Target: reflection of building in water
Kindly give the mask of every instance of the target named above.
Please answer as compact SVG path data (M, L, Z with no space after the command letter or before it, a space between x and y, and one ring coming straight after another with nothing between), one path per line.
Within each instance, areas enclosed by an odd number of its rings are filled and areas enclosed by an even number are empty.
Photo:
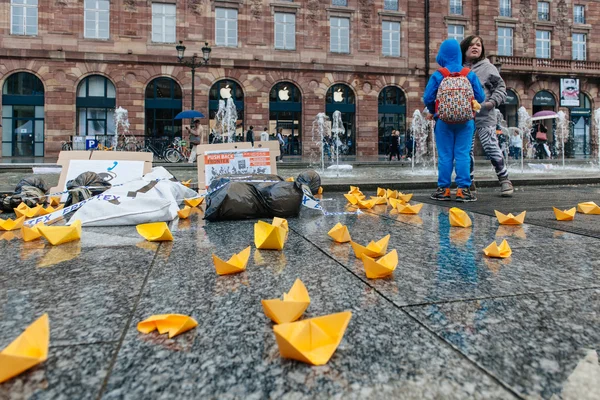
M113 111L117 104L130 111L131 134L160 138L181 135L182 121L172 119L179 111L191 108L191 70L177 62L176 42L183 41L189 56L200 52L206 41L212 48L208 65L195 69L195 108L206 115L201 124L211 133L219 100L233 99L237 109L236 138L241 140L251 124L257 133L267 127L272 136L279 127L288 139L287 151L291 154L307 154L313 144L309 138L311 124L319 112L341 111L345 129L344 152L361 157L387 153L391 130L399 130L401 144L413 110L422 109L421 97L427 80L437 67L434 61L440 42L450 37L459 40L471 34L484 34L485 49L492 63L500 67L509 91L508 101L501 108L509 127L518 125L517 109L523 105L531 115L535 108L562 109L576 126L575 155L588 156L598 151L597 130L592 128L591 109L600 100L596 82L600 76L600 49L587 43L599 23L589 16L600 13L600 2L562 7L562 2L550 2L546 20L539 23L536 11L520 15L515 7L490 7L474 2L431 2L428 16L419 0L360 2L334 1L315 7L312 0L265 2L190 2L120 2L92 1L3 2L4 15L27 15L29 19L13 18L2 27L2 48L10 49L3 59L1 70L3 130L0 156L54 156L72 135L111 135ZM579 81L579 106L565 107L560 106L560 78ZM33 136L19 137L14 132L21 120L16 107L27 106L27 119L33 120ZM573 98L574 89L566 89Z

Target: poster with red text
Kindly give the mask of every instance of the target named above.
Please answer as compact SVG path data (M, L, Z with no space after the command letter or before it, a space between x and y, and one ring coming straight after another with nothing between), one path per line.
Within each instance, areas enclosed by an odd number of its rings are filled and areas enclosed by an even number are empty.
M269 149L236 149L234 150L210 151L204 152L205 174L205 179L206 189L210 186L212 180L221 175L238 175L267 174L271 173Z

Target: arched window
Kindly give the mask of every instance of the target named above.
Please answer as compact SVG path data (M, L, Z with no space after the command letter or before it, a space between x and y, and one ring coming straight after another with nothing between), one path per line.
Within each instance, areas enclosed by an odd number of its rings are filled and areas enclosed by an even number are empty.
M166 77L161 77L153 79L147 86L145 93L145 135L148 137L165 137L173 138L182 136L182 120L173 120L177 114L182 111L182 90L178 83L173 79Z
M554 96L551 92L545 90L541 90L536 93L533 99L532 104L532 108L534 116L538 112L547 110L552 111L556 111L556 100ZM548 144L554 143L555 119L546 119L539 122L545 126L548 131Z
M328 90L326 96L326 113L331 120L335 111L340 111L345 131L344 136L339 138L342 141L341 152L347 155L352 155L356 154L355 119L356 106L355 101L355 95L352 89L347 84L334 84Z
M8 77L3 85L2 94L2 156L7 157L44 157L44 88L40 79L33 74L25 72L18 72Z
M116 104L116 92L114 84L107 78L100 75L92 75L83 79L80 83L77 90L76 106L77 110L77 134L80 136L96 136L115 135L114 111Z
M398 130L400 133L399 143L401 148L399 153L403 153L404 146L406 135L406 97L404 91L398 87L393 86L389 86L382 89L378 98L378 154L386 154L390 153L391 135L392 130Z
M518 127L518 117L519 99L516 93L510 89L505 90L507 93L506 98L504 103L498 107L504 118L508 127Z
M218 133L220 128L216 127L215 118L219 109L219 103L222 99L226 105L228 99L231 98L236 108L237 115L235 139L237 141L243 140L244 136L244 94L243 90L239 84L232 80L224 79L213 84L209 93L209 115L211 132L209 138L212 143L213 139L213 131Z
M569 152L568 156L583 157L587 157L592 155L591 130L592 106L591 99L587 94L580 92L579 99L580 107L575 107L570 109L570 118L573 125L573 150ZM568 143L565 147L565 153L570 149Z
M268 132L275 135L279 127L283 129L282 133L286 141L285 152L291 155L302 155L302 100L300 91L297 86L289 82L279 82L272 87L270 92L269 111L269 123ZM257 127L255 130L256 134L262 131L264 127Z

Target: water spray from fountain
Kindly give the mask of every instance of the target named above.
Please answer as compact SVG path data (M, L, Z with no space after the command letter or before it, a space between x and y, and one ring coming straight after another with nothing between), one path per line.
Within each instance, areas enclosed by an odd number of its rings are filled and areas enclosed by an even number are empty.
M342 121L341 112L336 110L333 114L332 129L331 128L332 139L332 143L334 151L334 160L336 167L337 175L339 178L339 168L340 170L339 162L339 158L340 148L342 144L340 137L344 137L345 129Z
M532 121L530 116L525 107L521 106L518 111L518 126L522 142L524 142L524 138L527 137L527 149L531 146L533 146L533 139L531 135ZM521 157L521 173L525 172L524 171L524 157L522 153Z
M424 160L424 156L427 151L427 144L428 129L429 123L421 113L419 110L415 110L412 117L411 128L413 140L413 147L412 168L413 172L415 164L422 163Z
M130 124L128 118L128 111L122 107L118 106L114 112L115 130L115 134L113 138L113 145L112 143L113 151L117 149L119 133L123 134L123 143L127 142L126 141L125 135L130 132L129 131Z
M314 145L320 152L321 173L325 170L324 155L324 150L325 140L331 136L331 130L329 122L329 117L324 113L318 113L315 118L312 125L312 141Z
M563 169L565 166L565 144L568 139L569 135L569 126L570 122L567 120L566 115L562 110L557 113L558 116L556 126L556 133L559 139L558 144L562 153L562 163Z
M225 109L225 100L219 100L218 110L215 115L215 134L212 141L217 143L222 142L223 133L224 133Z
M230 143L235 141L236 126L238 117L237 110L232 98L228 98L226 103L223 121L223 134L227 136L229 144Z
M595 124L597 131L598 154L598 164L600 168L600 108L599 108L595 110L594 115Z

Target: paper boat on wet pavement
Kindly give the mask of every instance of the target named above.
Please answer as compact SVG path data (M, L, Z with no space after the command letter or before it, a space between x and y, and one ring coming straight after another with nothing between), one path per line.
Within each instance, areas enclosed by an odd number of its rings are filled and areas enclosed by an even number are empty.
M233 274L245 271L250 254L251 250L251 246L249 246L239 253L232 255L230 259L226 261L223 260L214 254L212 256L216 271L218 275L224 275Z
M53 245L58 245L70 242L77 240L80 240L82 230L81 225L81 221L77 220L68 226L48 226L42 225L38 226L38 229L41 234L47 241Z
M276 226L259 220L254 226L254 238L255 246L259 249L282 250L285 244L288 232L283 226Z
M394 248L391 252L377 260L374 259L363 254L362 258L367 278L372 279L384 278L392 274L396 268L398 264L398 257L397 252Z
M0 353L0 383L14 377L38 364L43 362L47 359L49 343L49 321L48 314L44 314L34 322L26 328L24 332L5 348Z
M376 242L372 241L366 246L363 246L351 240L351 244L355 254L356 258L362 259L363 254L373 258L382 256L386 253L390 237L389 233L388 235Z
M579 203L577 206L577 211L584 214L599 215L600 215L600 207L594 202L582 202L584 203Z
M193 207L187 206L185 206L185 207L177 212L178 216L180 219L184 219L188 218L191 212L192 208Z
M512 251L506 240L503 240L499 247L495 241L493 242L487 247L483 250L485 255L489 257L500 258L505 258L509 257L512 253Z
M30 228L26 226L22 226L21 230L23 239L25 242L29 242L41 238L42 235L38 228L44 225L43 223L39 223Z
M300 321L275 325L273 328L280 354L284 358L289 358L304 362L313 365L323 365L328 362L341 342L344 334L352 316L351 311L346 311L340 313L332 314Z
M561 210L554 207L553 206L554 213L557 220L562 221L569 221L574 220L574 217L576 212L576 208L574 207L568 210Z
M407 203L405 204L399 204L397 205L397 209L400 214L411 214L415 215L419 213L423 206L423 204L421 203L417 203L413 205Z
M196 198L184 199L184 204L190 207L196 207L202 204L204 200L204 197L198 197Z
M310 299L309 294L305 286L300 279L297 278L289 292L283 294L283 299L277 299L261 300L265 315L277 324L293 322L300 318L304 312L308 307L310 303Z
M470 218L466 212L456 207L454 207L449 210L449 218L451 226L460 227L464 227L464 228L472 226L472 222Z
M351 238L347 226L343 225L342 224L338 222L328 233L329 236L335 241L339 243L346 243L351 241Z
M19 229L22 227L26 217L22 216L21 217L14 219L16 220L10 219L10 218L6 220L0 219L0 231L10 231Z
M166 222L157 222L151 223L137 225L136 228L137 232L148 241L152 242L157 241L172 241L173 237L170 231Z
M498 220L501 225L520 225L524 223L524 219L526 215L526 211L524 211L516 216L510 213L506 215L496 210L494 210L496 216Z
M192 329L198 325L197 321L193 318L189 316L180 314L160 314L156 315L153 315L137 324L138 331L142 333L147 334L157 329L160 334L168 333L168 337L171 338Z
M23 203L21 203L18 207L14 209L14 211L17 217L21 217L23 216L27 218L31 218L35 217L40 214L43 205L39 204L34 207L29 207Z

